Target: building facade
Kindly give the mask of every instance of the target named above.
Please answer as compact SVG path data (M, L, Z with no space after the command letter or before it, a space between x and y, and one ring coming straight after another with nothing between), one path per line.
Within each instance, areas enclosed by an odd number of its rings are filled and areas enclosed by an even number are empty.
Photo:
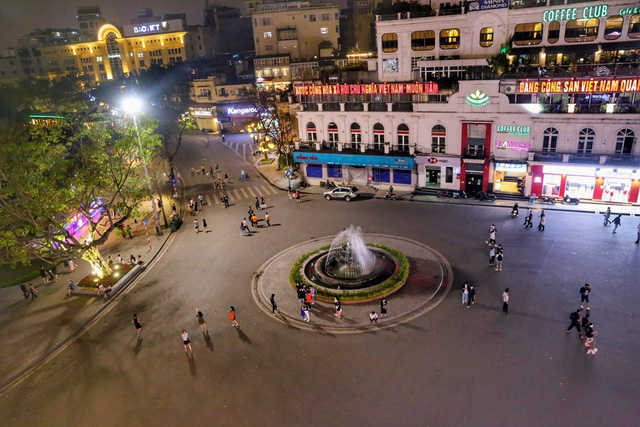
M246 122L253 118L255 111L248 99L253 90L253 85L249 83L241 83L233 84L214 77L209 77L204 79L193 79L190 83L190 112L196 123L198 129L212 133L218 133L224 130L236 132L244 128Z

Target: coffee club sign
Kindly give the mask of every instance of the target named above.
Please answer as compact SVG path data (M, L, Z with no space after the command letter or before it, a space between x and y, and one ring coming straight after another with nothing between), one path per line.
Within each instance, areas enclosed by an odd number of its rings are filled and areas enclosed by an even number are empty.
M608 16L609 6L605 4L595 5L587 6L581 9L576 7L568 8L563 8L552 10L545 10L543 13L543 22L562 21L566 21L580 19L602 18Z
M526 136L530 135L531 130L530 126L503 125L497 125L497 133L507 133L514 136Z

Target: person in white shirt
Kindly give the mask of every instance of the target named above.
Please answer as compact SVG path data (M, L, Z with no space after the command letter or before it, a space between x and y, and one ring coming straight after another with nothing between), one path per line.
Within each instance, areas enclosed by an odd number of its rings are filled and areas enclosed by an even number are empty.
M378 317L378 316L376 312L374 311L372 311L369 316L370 318L370 323L376 323L377 325Z
M502 295L503 305L503 309L501 310L507 314L508 314L509 294L509 288L506 288L503 293Z

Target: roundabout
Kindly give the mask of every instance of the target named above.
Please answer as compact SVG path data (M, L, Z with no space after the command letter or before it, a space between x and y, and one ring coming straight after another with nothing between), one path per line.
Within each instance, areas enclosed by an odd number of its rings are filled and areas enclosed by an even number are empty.
M252 292L254 299L266 314L292 327L331 333L355 333L390 327L408 321L424 314L439 304L450 290L453 279L451 267L445 258L435 250L415 240L380 234L364 234L354 227L350 227L334 237L319 238L300 243L282 251L271 258L253 275ZM310 308L310 323L302 321L295 285L313 285L317 292L315 302ZM380 312L380 300L384 297L388 302L388 317L380 318L376 324L370 324L369 315L372 311ZM343 313L340 319L334 315L334 297L338 297L343 305ZM269 298L274 294L280 313L273 313Z

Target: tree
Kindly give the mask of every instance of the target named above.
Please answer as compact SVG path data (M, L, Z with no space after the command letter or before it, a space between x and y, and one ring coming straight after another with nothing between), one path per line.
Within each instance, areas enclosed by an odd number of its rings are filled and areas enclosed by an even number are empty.
M167 121L162 120L161 123L165 123L165 125L161 127L163 157L164 156L170 164L173 164L174 159L180 149L183 135L185 131L198 129L193 118L188 112L184 112L176 118L177 114L168 114L175 117L169 117Z
M37 258L52 265L71 256L80 256L90 262L99 276L109 275L111 270L98 251L98 247L106 241L111 233L137 212L141 201L149 197L146 185L146 177L141 173L142 165L156 153L160 143L154 120L143 119L139 124L142 149L139 149L136 131L132 123L118 122L106 122L101 116L90 116L91 120L70 120L44 126L0 126L0 143L3 149L0 159L0 260L11 264L26 263ZM87 229L86 240L73 232L73 220L84 222Z

